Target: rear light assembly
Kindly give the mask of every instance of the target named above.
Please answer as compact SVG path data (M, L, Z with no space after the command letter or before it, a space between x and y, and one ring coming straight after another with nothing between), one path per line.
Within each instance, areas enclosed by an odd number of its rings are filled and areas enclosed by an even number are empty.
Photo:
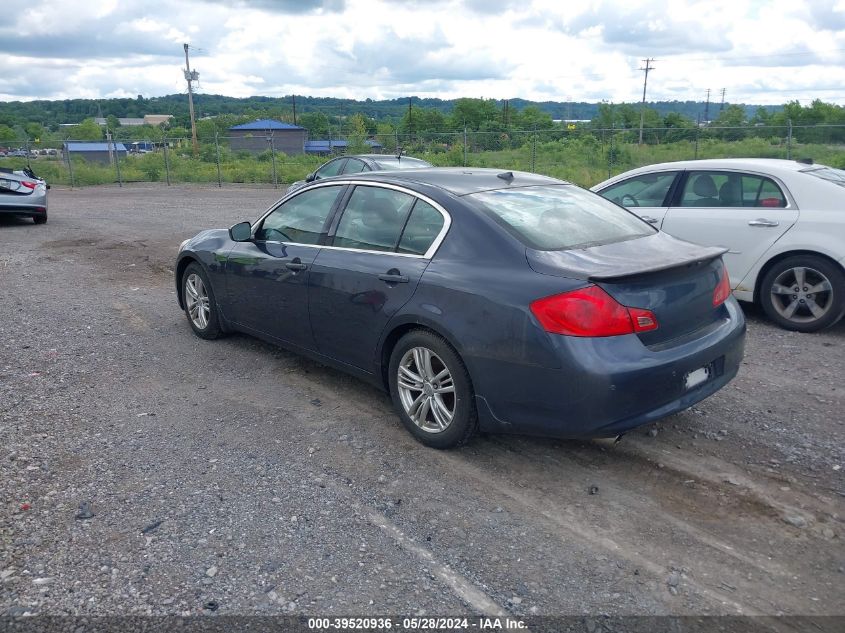
M731 290L727 268L723 265L721 270L719 282L718 282L713 295L713 306L717 307L724 303L731 294Z
M603 337L645 332L657 329L658 325L656 318L652 312L648 310L623 306L598 286L591 285L584 288L536 300L530 304L531 311L546 331L550 333L584 337Z
M38 184L37 182L33 181L19 181L22 186L32 190L34 190Z

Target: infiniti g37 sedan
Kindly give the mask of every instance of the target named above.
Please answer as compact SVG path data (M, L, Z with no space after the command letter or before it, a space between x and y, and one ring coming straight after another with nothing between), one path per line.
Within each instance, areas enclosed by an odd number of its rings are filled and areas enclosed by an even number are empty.
M362 174L320 180L284 197L255 221L203 232L180 245L175 270L178 299L195 334L209 340L232 330L248 333L352 373L388 391L406 428L425 445L446 449L466 441L476 430L533 434L568 438L611 437L684 409L716 392L736 375L744 350L745 320L730 290L721 248L698 246L664 234L628 211L574 185L539 175L483 169L445 168Z
M793 161L776 159L709 159L658 164L626 172L595 186L593 190L636 213L645 220L676 237L703 244L723 246L728 249L725 258L734 295L740 300L758 302L771 320L786 329L809 332L832 326L845 315L845 170Z

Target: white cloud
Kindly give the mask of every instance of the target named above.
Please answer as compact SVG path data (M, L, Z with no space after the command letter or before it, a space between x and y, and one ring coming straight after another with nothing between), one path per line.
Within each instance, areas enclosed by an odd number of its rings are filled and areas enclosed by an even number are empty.
M650 99L702 99L706 89L727 89L728 100L764 103L817 98L845 104L845 0L595 0L578 4L547 0L236 0L143 0L115 0L86 4L56 0L7 0L7 21L0 25L0 62L7 71L0 79L0 99L96 97L111 95L161 95L184 90L182 41L193 46L192 64L200 73L200 91L238 96L299 94L374 99L407 96L521 98L541 100L638 101L642 88L641 59L657 57L649 82Z

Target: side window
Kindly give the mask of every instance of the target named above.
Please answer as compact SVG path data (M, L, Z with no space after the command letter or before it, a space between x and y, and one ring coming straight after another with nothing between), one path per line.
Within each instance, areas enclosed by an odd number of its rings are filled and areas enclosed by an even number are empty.
M366 186L357 186L351 196L338 225L332 245L340 247L380 251L391 251L395 249L407 217L415 198L407 194L389 189Z
M678 172L665 172L659 173L642 174L613 185L600 192L602 196L622 206L629 207L662 207L667 194Z
M256 233L255 240L280 241L304 244L318 244L321 234L342 186L327 186L303 192L278 207L267 216Z
M779 187L775 182L768 178L757 176L744 175L742 178L743 194L743 202L744 206L760 207L786 207L786 199L783 193Z
M330 161L316 171L317 178L325 178L337 175L341 173L341 169L347 159L344 158L334 160Z
M727 183L728 175L714 172L690 172L688 176L680 202L680 207L710 207L733 206L729 204L723 204L720 200L720 188ZM728 194L728 187L724 189L726 197Z
M428 203L418 199L402 234L397 251L401 253L408 253L422 255L428 250L439 234L443 227L444 219L440 212Z
M365 170L366 166L364 162L360 160L352 158L348 158L343 173L346 174L359 173Z
M707 207L730 208L758 207L762 206L779 207L786 206L786 200L781 190L771 179L761 176L731 172L691 172L685 186L680 205L686 207Z

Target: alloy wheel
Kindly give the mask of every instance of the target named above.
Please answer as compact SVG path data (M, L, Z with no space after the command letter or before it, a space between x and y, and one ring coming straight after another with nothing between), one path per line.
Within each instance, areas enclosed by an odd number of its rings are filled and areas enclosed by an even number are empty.
M418 428L426 432L436 434L446 430L454 419L456 403L454 382L450 371L441 358L431 350L425 347L412 347L403 355L398 367L397 385L400 401L406 413Z
M796 266L785 270L777 276L770 289L772 305L776 312L785 319L797 323L810 323L822 318L828 313L833 304L833 287L829 279L821 272L813 268L801 266Z
M185 284L185 298L189 317L196 328L203 330L208 326L210 314L210 303L208 293L204 284L200 276L195 273L191 273L186 279Z

